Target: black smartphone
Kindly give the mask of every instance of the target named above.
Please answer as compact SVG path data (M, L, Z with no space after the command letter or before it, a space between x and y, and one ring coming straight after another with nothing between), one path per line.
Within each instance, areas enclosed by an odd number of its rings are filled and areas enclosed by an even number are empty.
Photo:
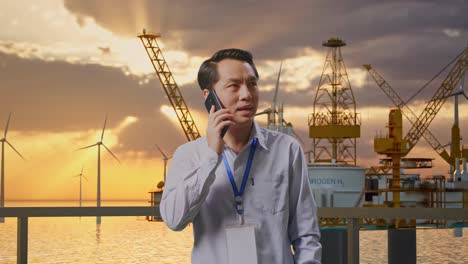
M215 112L221 109L223 109L223 107L219 99L218 98L214 89L211 89L205 101L205 106L208 112L209 112L212 106L214 105L215 107ZM221 136L223 138L227 131L229 127L230 126L227 126L222 129Z

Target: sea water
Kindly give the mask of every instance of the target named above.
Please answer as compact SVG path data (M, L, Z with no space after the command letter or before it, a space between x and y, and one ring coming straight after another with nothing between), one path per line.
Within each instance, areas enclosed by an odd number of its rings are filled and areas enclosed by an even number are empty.
M28 257L29 263L154 263L169 264L190 263L191 250L193 243L192 228L190 224L183 231L175 232L170 230L161 222L147 222L144 217L129 217L102 217L102 222L100 226L96 226L96 217L29 217L28 232ZM468 233L465 228L464 237L454 237L454 229L417 229L417 263L468 263ZM360 231L360 263L387 263L387 231ZM17 218L6 218L4 223L0 225L0 263L16 263L17 223ZM12 202L7 201L6 206L10 207L23 206L31 207L46 206L78 206L78 202L63 201L45 202L32 201ZM119 201L103 201L101 206L148 206L148 201L125 202ZM82 206L96 206L94 202L85 202Z

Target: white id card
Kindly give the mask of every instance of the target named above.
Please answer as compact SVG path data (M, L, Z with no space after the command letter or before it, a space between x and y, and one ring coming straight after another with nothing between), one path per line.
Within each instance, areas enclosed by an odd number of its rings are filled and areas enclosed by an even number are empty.
M257 264L257 252L255 236L255 227L252 225L245 224L241 225L230 226L226 227L227 246L228 252L228 264Z

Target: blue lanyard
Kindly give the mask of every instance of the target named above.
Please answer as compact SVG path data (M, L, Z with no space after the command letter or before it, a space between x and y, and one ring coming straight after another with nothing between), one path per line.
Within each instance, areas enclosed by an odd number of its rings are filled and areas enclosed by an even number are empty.
M232 188L234 193L235 199L236 210L238 214L242 217L244 212L242 201L242 196L244 192L249 175L256 148L257 147L258 139L254 138L250 148L250 151L246 168L244 174L240 190L238 190L232 171L228 163L226 156L224 152L222 153L223 159Z

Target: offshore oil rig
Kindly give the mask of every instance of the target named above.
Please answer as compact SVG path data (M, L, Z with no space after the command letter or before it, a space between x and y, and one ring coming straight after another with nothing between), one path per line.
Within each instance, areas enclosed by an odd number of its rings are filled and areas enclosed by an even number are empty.
M309 135L313 142L314 159L309 165L309 177L314 196L320 207L397 207L456 208L468 208L468 176L466 164L468 150L460 148L460 132L458 118L458 98L463 92L455 89L462 79L468 67L468 49L464 50L454 59L455 63L420 115L416 116L412 110L379 74L368 63L364 67L382 90L391 100L396 108L390 110L387 136L377 135L374 139L374 151L378 154L387 156L380 159L380 165L367 168L356 166L356 139L359 135L359 117L341 53L341 47L346 46L343 40L332 38L322 44L328 49L323 73L316 91L314 103L314 113L309 116ZM421 226L438 228L455 227L455 235L461 235L462 229L467 223L454 221L402 219L361 219L360 225L362 229L388 229L389 263L416 263L416 228ZM339 228L347 225L345 218L321 218L322 244L324 244L323 261L327 263L347 263L341 256L346 256L346 232ZM407 158L406 156L417 143L422 136L441 158L449 164L450 170L448 177L444 175L434 175L423 180L419 174L406 174L404 169L423 169L432 168L432 158ZM449 96L455 96L455 119L452 129L452 137L449 154L429 130L429 126ZM406 117L412 126L404 137L402 116Z
M314 158L310 165L310 174L311 186L318 204L323 207L355 207L362 206L391 207L410 206L433 207L468 207L467 200L468 177L466 167L466 160L468 156L468 149L460 148L460 131L458 123L458 96L463 93L459 91L453 92L466 72L467 66L468 50L466 49L456 57L456 63L419 116L415 115L411 109L377 72L368 64L364 65L378 85L397 107L391 110L389 115L388 132L386 136L377 135L374 140L374 152L387 157L381 159L380 165L364 168L356 166L356 140L359 136L360 120L340 49L346 44L340 39L332 38L322 44L329 48L324 69L316 93L314 104L314 113L309 116L309 135L313 142ZM400 173L405 169L417 169L432 168L432 158L406 158L406 156L417 143L422 136L450 167L450 176L436 175L423 181L417 175ZM455 120L452 130L451 150L449 154L428 128L446 100L449 96L455 96ZM403 114L412 125L406 136L403 136ZM463 164L463 170L459 167Z
M374 139L374 151L380 155L384 155L379 165L366 168L357 165L357 140L360 136L361 116L356 111L356 103L346 69L341 50L346 44L341 38L331 38L321 44L327 48L326 60L313 103L313 113L308 117L309 137L312 142L312 150L308 152L309 158L309 182L315 199L319 207L418 207L441 208L468 208L468 174L466 162L468 158L468 150L461 147L460 129L458 119L458 96L464 95L462 90L456 91L468 67L468 49L464 50L454 59L455 63L420 115L416 115L408 105L371 65L365 63L364 67L384 93L396 107L390 110L387 136L377 135ZM441 228L454 227L458 236L467 223L430 220L362 219L359 224L361 229L388 229L389 263L416 263L416 230L418 226ZM156 72L162 86L178 118L186 137L190 141L201 136L193 119L158 43L159 34L149 34L144 30L139 37ZM346 263L346 233L346 218L321 218L323 253L323 263ZM455 115L449 153L430 131L429 126L447 99L452 96L455 98ZM432 168L433 158L407 158L406 156L418 142L423 137L435 151L449 166L449 175L433 175L429 178L421 179L420 174L407 174L404 170ZM281 69L280 65L272 106L259 113L268 115L267 127L296 137L305 145L295 132L291 124L283 119L283 104L277 104L277 99ZM150 192L150 205L159 204L164 186L164 182L160 182L155 190ZM411 125L406 135L403 134L403 116L408 119ZM148 221L160 221L160 219L148 217ZM406 254L409 248L414 249L412 253Z

